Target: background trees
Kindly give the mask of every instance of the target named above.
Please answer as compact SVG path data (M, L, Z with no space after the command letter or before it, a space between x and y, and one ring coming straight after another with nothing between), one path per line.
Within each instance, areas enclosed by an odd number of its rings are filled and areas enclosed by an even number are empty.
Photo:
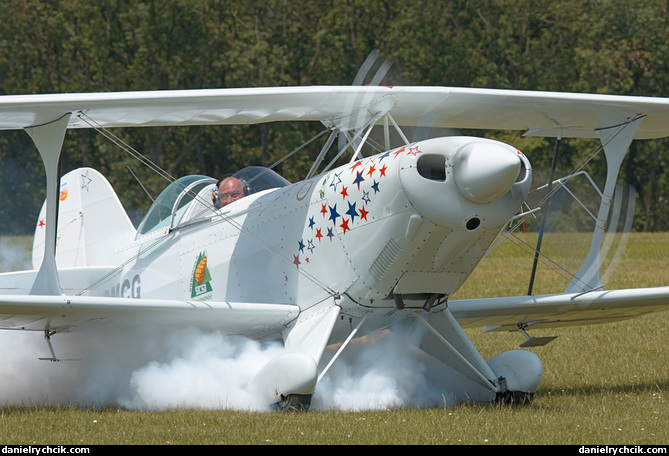
M0 94L9 94L326 84L352 84L365 58L375 49L394 63L383 84L440 85L667 96L669 72L669 45L665 37L669 19L666 0L594 1L413 0L262 0L233 1L217 0L107 0L99 3L86 0L2 0L3 16L0 20ZM194 172L216 176L249 164L271 164L319 131L319 125L271 124L233 127L141 129L114 131L126 142L176 177ZM0 133L0 187L8 199L0 208L0 233L31 233L44 196L42 163L23 132ZM94 131L68 132L64 152L64 172L79 166L93 166L107 175L134 219L140 218L150 202L132 176L129 169L156 195L166 183ZM625 164L625 179L636 187L638 195L636 230L669 230L666 140L635 142ZM548 167L553 149L552 141L502 132L486 132L519 146L539 169ZM596 141L566 141L561 150L561 171L572 170L597 150ZM293 181L303 177L319 145L279 165L277 170ZM587 169L596 177L605 173L603 161L595 158ZM540 171L535 179L538 185L546 180Z

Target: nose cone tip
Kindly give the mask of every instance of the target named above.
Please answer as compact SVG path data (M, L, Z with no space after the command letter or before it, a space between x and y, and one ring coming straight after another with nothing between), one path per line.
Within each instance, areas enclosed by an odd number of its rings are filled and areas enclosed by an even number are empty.
M454 168L454 175L456 184L459 189L466 197L475 202L482 203L490 202L504 195L511 187L518 177L521 167L521 159L509 149L496 144L476 143L467 146L458 153L458 158Z

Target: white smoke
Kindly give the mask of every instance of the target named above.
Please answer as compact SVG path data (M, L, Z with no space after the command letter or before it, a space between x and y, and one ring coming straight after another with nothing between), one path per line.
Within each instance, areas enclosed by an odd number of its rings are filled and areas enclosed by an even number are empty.
M423 333L423 329L414 326L413 328L399 327L394 331L381 334L351 345L335 362L319 384L313 399L316 409L326 409L357 410L425 406L430 400L424 393L429 390L426 375L426 366L417 357L412 345L418 342Z
M416 348L420 343L425 334L425 327L417 324L402 324L394 326L392 331L385 332L351 345L333 365L318 385L312 401L312 408L325 410L330 409L354 411L376 409L411 408L422 408L436 406L453 406L457 401L470 399L483 400L491 400L490 393L459 373L443 364Z
M257 404L243 388L257 370L278 353L279 348L244 339L226 338L219 335L190 330L173 331L166 334L155 331L118 331L106 330L93 334L87 333L59 334L51 338L57 356L65 358L59 362L37 360L50 355L47 345L39 333L11 332L0 332L0 362L4 367L0 372L0 405L63 405L96 406L115 405L131 409L146 410L160 410L174 408L224 408L254 410L268 409L268 404Z
M133 372L130 379L130 396L121 400L121 405L130 408L148 409L152 410L178 407L250 410L269 410L269 404L261 402L260 398L251 393L246 386L260 369L273 358L282 352L282 348L277 344L264 344L244 338L227 338L217 334L193 333L186 344L178 348L176 353L164 362L152 361Z
M10 237L0 236L0 272L5 272L31 269L32 260L31 255L32 243L26 238L8 236Z
M41 361L37 358L51 355L40 333L0 332L0 386L0 405L39 405L118 406L129 409L153 411L178 408L229 409L251 411L269 411L272 407L246 390L246 385L263 366L283 350L278 344L264 344L244 338L232 338L191 329L163 332L157 330L117 331L110 330L55 335L52 340L57 356L67 359L60 362ZM453 387L462 380L455 372L438 371L437 377L431 377L430 361L417 356L407 338L420 336L401 330L369 342L352 344L332 366L318 385L312 400L311 410L365 410L452 404L451 393L444 393L443 383Z

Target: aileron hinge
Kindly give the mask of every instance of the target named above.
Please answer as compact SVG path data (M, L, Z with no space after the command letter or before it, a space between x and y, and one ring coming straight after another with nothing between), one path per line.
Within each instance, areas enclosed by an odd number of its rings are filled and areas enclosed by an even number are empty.
M51 337L59 331L54 330L46 329L44 331L44 337L47 343L51 356L52 357L42 357L38 359L52 362L69 361L77 361L80 359L62 359L57 357L55 351L51 342Z

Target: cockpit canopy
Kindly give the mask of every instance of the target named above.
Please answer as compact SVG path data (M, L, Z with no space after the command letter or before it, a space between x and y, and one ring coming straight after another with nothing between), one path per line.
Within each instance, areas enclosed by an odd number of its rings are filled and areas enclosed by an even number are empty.
M156 199L139 226L137 232L137 238L162 229L172 229L189 221L214 214L216 210L213 205L211 196L216 187L217 179L202 175L188 175L176 180L166 187ZM245 181L245 196L270 189L283 187L291 183L269 168L255 166L244 168L231 175Z

